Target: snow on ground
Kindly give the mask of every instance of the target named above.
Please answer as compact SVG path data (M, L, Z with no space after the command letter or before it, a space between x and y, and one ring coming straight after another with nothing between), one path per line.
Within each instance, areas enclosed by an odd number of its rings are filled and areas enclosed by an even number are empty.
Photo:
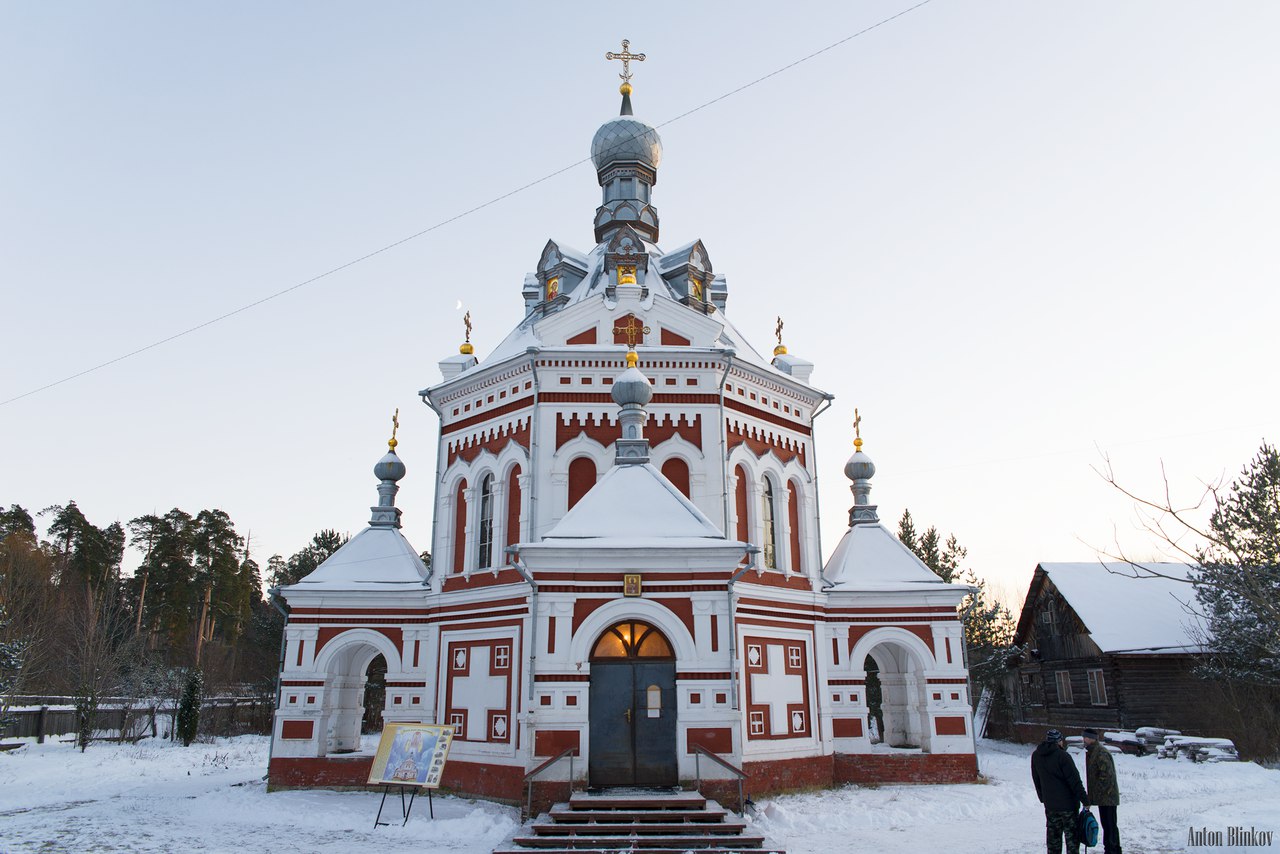
M759 804L757 827L792 854L815 854L834 851L919 852L938 850L992 854L1021 854L1044 850L1044 815L1030 779L1030 746L983 740L979 747L979 762L986 784L927 786L846 787L832 792L779 797ZM1280 851L1280 772L1248 763L1203 764L1117 754L1114 758L1122 796L1118 814L1122 846L1128 854L1195 851L1187 846L1190 827L1226 832L1231 825L1276 831L1274 845ZM1225 847L1199 848L1204 852L1259 850ZM1084 755L1072 754L1084 779Z
M345 852L373 848L381 852L453 852L486 854L516 833L518 820L515 808L447 796L435 799L435 822L428 818L426 801L417 803L408 825L372 829L380 795L360 792L265 792L266 738L241 736L183 748L158 740L133 745L93 744L84 755L65 743L34 744L0 755L0 851L137 852ZM1030 747L983 741L978 759L988 783L967 785L855 787L761 800L755 824L790 854L947 851L1019 854L1043 850L1043 814L1028 777ZM1232 825L1278 832L1272 848L1280 851L1280 772L1245 763L1205 764L1116 755L1123 800L1120 810L1122 840L1128 854L1191 851L1259 850L1227 847L1187 848L1188 828L1225 832ZM385 815L399 821L399 802L388 799Z

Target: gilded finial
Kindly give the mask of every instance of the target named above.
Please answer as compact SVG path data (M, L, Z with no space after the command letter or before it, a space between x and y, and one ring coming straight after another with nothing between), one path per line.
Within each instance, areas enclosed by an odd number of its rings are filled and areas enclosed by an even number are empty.
M606 60L621 60L623 64L623 72L619 75L623 82L619 89L622 95L630 95L632 89L630 82L632 75L628 66L632 60L643 62L647 57L642 53L636 54L629 52L630 40L622 39L622 51L617 53L611 51L606 53Z
M465 338L464 342L459 349L460 353L464 355L472 355L474 352L474 348L470 341L471 331L473 330L470 312L468 310L464 316Z
M397 407L392 419L393 429L391 437L388 441L389 450L394 453L398 443L396 436L399 424L398 419L398 407Z
M778 342L773 352L774 356L784 355L788 352L786 347L782 342L782 334L784 326L782 318L778 315L776 324L775 333Z
M861 417L857 408L855 408L855 418L853 422L853 425L855 429L855 436L854 445L856 450L860 451L863 444L860 434Z
M638 364L638 355L634 349L629 349L626 354L626 364L628 368L635 368Z

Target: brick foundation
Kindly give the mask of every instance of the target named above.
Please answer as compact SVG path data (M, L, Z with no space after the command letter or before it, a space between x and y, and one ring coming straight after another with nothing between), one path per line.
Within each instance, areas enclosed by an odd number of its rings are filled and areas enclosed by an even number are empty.
M331 788L336 789L365 788L374 758L368 754L357 756L336 756L305 758L276 757L271 760L269 768L269 790L296 788Z
M490 764L449 760L446 764L441 788L457 795L476 797L511 804L521 802L525 795L523 780L525 769L517 766Z
M839 784L847 783L866 784L903 783L967 783L976 781L978 770L975 754L918 754L890 755L874 754L835 754L834 759L834 783Z

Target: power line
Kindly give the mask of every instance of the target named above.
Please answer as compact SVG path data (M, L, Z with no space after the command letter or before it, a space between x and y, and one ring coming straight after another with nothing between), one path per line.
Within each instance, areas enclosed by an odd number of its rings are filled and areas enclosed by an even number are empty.
M0 402L1 407L95 372L176 340L267 303L389 251L554 178L591 160L588 156L398 240L316 275L193 326L105 361ZM658 124L654 128L661 128L685 118L820 56L933 2L933 0L922 0L917 3L852 34ZM616 146L625 145L629 140L623 139Z

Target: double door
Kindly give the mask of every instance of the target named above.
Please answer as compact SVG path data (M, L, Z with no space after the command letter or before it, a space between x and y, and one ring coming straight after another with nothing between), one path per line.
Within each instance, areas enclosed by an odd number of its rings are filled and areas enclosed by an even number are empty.
M613 662L592 662L589 695L589 785L594 786L633 786L664 787L678 785L675 672L675 662L670 660L647 661L634 660Z

